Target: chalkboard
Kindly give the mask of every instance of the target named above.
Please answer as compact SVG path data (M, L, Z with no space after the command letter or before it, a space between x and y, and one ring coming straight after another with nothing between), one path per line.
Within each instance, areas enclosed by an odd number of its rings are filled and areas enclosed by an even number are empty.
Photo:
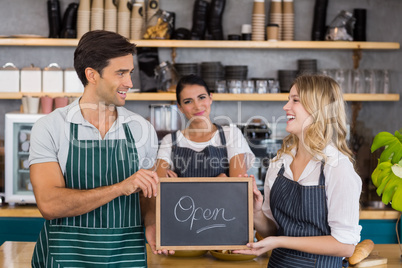
M159 183L156 210L156 249L184 250L205 249L210 250L229 249L239 249L246 248L246 244L253 241L253 207L252 178L229 177L231 178L161 178Z

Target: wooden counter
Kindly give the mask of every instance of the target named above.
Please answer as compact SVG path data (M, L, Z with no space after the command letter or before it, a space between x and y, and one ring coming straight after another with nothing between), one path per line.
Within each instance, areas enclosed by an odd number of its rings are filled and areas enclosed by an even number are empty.
M147 245L148 259L148 268L160 268L165 267L169 268L206 267L238 267L263 268L267 267L268 259L269 258L261 256L249 261L239 261L237 262L217 260L209 253L201 257L187 258L182 258L170 256L161 256L152 254ZM0 248L0 267L26 268L31 267L30 263L34 246L35 246L35 242L5 242ZM400 256L401 254L397 244L376 244L372 254L388 258L388 264L384 265L372 266L379 268L401 268L402 264Z
M38 209L36 205L19 205L13 206L5 205L0 207L0 217L37 217L42 218L42 216ZM381 220L383 219L387 219L391 220L398 219L400 212L394 210L388 209L384 210L376 209L364 209L360 211L360 219L369 220L373 219L377 219Z
M42 216L38 209L36 205L14 205L16 206L2 205L4 206L0 206L0 217L26 217L30 218L33 217L38 218L42 218Z

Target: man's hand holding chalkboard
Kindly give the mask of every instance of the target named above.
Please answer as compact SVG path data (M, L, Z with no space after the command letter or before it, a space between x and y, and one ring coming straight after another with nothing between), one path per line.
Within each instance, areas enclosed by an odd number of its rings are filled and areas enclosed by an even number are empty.
M167 255L171 255L175 254L175 251L173 250L166 250L164 249L160 250L156 250L156 226L155 224L151 224L153 225L146 226L146 236L149 246L150 246L153 253L154 254L162 255L161 254Z
M157 187L159 180L157 173L153 171L141 169L123 181L118 184L121 188L122 194L127 196L137 192L142 191L144 196L149 198L157 196Z

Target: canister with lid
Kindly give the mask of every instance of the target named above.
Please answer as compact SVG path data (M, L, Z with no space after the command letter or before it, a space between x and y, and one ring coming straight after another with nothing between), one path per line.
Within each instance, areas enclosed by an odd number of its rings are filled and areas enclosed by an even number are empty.
M2 67L0 67L0 92L19 92L20 88L20 78L19 69L12 63L7 63Z
M42 75L43 81L43 92L63 92L63 71L57 63L52 63L47 66L47 67L43 69Z
M64 70L64 92L69 93L83 93L84 89L84 87L77 74L74 68L68 68Z
M31 66L22 68L21 70L20 77L21 92L41 92L42 88L42 80L41 69L38 67L36 67L32 64Z

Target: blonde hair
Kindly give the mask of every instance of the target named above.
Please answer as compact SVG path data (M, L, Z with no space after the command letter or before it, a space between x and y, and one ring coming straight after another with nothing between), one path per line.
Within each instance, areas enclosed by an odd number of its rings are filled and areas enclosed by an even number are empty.
M341 152L347 156L353 162L352 152L348 147L346 140L347 130L345 104L340 87L333 79L327 76L319 75L303 75L296 78L292 85L296 88L302 105L312 117L312 123L304 129L304 139L302 143L311 154L315 156L319 156L326 161L326 157L323 151L328 144L332 144ZM299 144L299 138L295 135L290 133L283 141L282 147L278 152L277 160L284 154L288 154L294 157L291 153L292 148L298 148Z

